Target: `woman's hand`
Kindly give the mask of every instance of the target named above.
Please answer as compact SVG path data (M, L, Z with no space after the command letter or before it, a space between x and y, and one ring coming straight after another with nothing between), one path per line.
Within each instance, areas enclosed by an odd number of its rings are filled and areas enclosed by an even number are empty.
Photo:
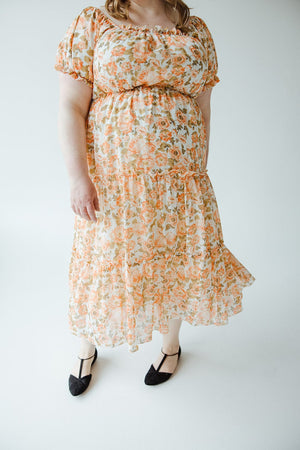
M85 177L78 178L71 181L71 206L75 214L77 214L83 218L87 220L97 221L95 210L99 210L99 202L96 189L94 185L89 176L83 176Z

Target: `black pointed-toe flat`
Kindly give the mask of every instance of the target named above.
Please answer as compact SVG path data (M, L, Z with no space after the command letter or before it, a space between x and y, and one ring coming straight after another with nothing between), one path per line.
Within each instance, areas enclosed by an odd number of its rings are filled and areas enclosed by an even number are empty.
M164 355L164 356L156 370L153 365L152 363L144 379L145 384L148 385L155 385L159 384L168 380L175 371L176 367L173 373L165 372L158 372L161 367L167 356L172 356L178 354L178 356L177 363L178 363L180 356L181 352L181 348L179 345L179 351L175 353L170 355L163 352L162 348L161 351Z
M79 376L78 378L72 374L70 374L69 379L69 390L72 395L75 396L82 394L87 388L89 385L90 381L92 377L92 374L89 374L83 377L81 377L83 362L85 360L92 358L94 358L92 362L91 366L93 365L97 358L97 348L95 348L95 354L88 358L82 358L78 357L81 361L80 363Z

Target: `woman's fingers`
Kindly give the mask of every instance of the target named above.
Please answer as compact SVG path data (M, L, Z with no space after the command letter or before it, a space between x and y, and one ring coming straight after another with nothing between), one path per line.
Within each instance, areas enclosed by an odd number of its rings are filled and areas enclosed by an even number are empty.
M96 195L94 199L94 206L95 210L99 211L100 209L98 196Z
M97 218L95 213L95 209L99 211L99 202L96 189L95 187L89 178L87 179L84 178L76 181L72 184L71 191L71 205L73 212L86 220L97 222Z
M88 205L84 206L83 205L80 209L80 213L81 217L87 220L92 220L90 216L89 211Z
M83 218L87 220L91 220L90 219L88 215L85 207L84 206L80 206L79 209L79 215Z
M95 213L94 205L93 202L87 202L87 204L79 208L80 214L81 217L87 220L90 220L96 222L97 220Z
M90 218L90 220L92 220L96 222L97 220L94 209L94 205L91 201L91 203L88 203L87 207L86 207L88 214Z
M76 215L79 215L79 211L75 203L71 203L71 207L73 211Z

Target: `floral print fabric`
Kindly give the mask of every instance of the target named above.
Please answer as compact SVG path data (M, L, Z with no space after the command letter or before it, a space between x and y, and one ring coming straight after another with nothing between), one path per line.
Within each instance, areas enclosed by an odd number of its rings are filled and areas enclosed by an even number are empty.
M255 278L230 251L224 243L219 213L214 191L204 163L207 142L203 117L195 98L206 89L214 86L220 81L217 75L218 63L213 39L204 21L196 16L192 16L190 29L186 34L177 28L169 29L157 25L153 27L116 24L97 7L86 7L76 16L58 45L55 68L92 87L92 100L86 124L87 147L86 151L89 174L96 188L100 203L96 224L75 215L73 244L69 270L69 325L73 334L84 337L94 344L113 347L127 342L130 352L137 351L140 344L150 341L154 330L167 334L169 318L180 318L193 325L223 325L229 322L227 318L242 311L242 289L254 282Z

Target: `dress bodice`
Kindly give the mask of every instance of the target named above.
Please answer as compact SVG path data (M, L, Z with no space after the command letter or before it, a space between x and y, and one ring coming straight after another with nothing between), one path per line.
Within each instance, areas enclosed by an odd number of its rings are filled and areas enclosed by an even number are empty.
M176 90L190 96L195 97L201 93L207 87L215 85L219 80L217 76L218 63L214 43L211 35L204 21L196 16L191 16L189 31L184 32L177 28L168 29L158 25L152 27L148 26L118 25L110 19L98 8L90 6L83 9L72 22L58 47L55 68L66 72L77 78L81 79L93 88L93 99L104 93L119 93L143 86L148 87L154 86Z

